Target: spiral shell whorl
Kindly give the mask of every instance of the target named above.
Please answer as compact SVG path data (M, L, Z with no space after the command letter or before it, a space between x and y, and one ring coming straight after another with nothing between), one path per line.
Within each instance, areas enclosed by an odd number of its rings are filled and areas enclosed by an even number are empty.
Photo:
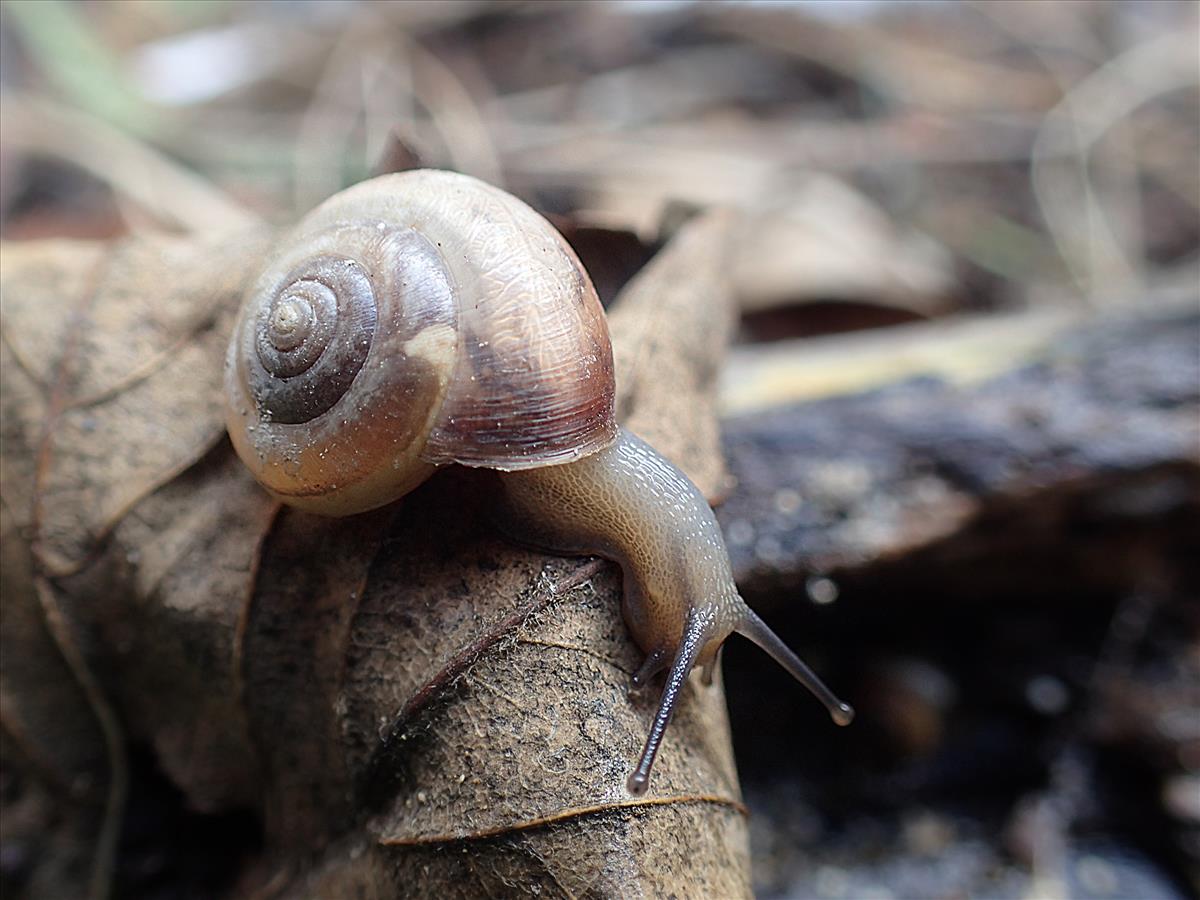
M431 422L441 406L453 365L457 334L455 296L438 249L409 225L369 218L354 221L338 220L306 220L285 240L278 255L251 290L230 346L226 378L228 427L236 450L264 486L291 504L326 514L345 514L377 506L411 489L434 469L419 459Z
M320 256L291 273L269 303L259 303L254 324L256 354L249 367L250 388L263 418L288 425L307 422L328 411L345 394L367 358L378 319L377 301L369 275L358 262L344 257Z

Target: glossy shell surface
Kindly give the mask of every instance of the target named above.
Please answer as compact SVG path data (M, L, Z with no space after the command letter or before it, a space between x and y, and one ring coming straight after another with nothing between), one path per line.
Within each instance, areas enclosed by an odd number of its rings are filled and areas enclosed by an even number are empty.
M263 485L286 502L322 513L346 514L380 506L404 494L439 466L451 463L512 470L569 462L591 454L615 440L613 368L606 323L593 287L572 250L548 222L516 198L467 176L435 171L415 171L369 180L334 196L309 214L285 240L249 293L231 342L226 374L228 428L235 448Z

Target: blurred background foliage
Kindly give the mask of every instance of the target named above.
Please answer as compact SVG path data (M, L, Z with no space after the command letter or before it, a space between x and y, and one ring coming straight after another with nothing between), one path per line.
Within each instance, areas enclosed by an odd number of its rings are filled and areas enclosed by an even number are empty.
M413 163L458 169L503 186L548 211L652 240L672 208L726 203L792 220L775 239L794 246L821 240L798 289L788 272L763 272L760 258L779 249L747 250L745 294L757 299L789 292L895 304L914 314L1035 303L1123 304L1194 282L1197 272L1197 8L1188 2L918 2L485 4L474 2L202 2L151 0L17 2L3 4L4 93L3 224L9 238L66 233L100 235L147 227L200 228L244 210L285 223L334 191L380 169Z
M721 392L729 416L932 373L966 384L998 372L1061 328L1099 316L1194 306L1200 274L1200 6L1171 0L698 3L652 0L604 3L149 0L0 2L0 234L7 239L104 238L149 231L208 232L264 220L284 225L336 190L373 174L420 165L457 169L511 190L551 217L580 251L606 303L693 210L719 205L739 208L748 222L729 263L744 317ZM1112 827L1073 851L1055 843L1095 782L1094 730L1080 743L1063 724L1073 682L1026 667L1018 715L1049 724L1024 732L975 709L983 744L947 742L947 719L972 680L929 648L937 611L904 624L875 621L874 643L840 665L882 710L851 754L825 742L818 716L797 721L814 735L795 782L764 774L796 760L795 731L774 742L737 737L752 819L757 889L773 896L1180 896L1196 889L1200 841L1200 762L1194 730L1158 737L1176 752L1165 781L1099 778L1119 796L1112 817L1141 830L1140 842ZM1069 633L1074 661L1110 644L1121 619L1173 601L1153 591L1111 596ZM737 691L737 656L731 652L730 703L741 736L773 716ZM820 607L838 597L839 586L818 572L789 585ZM959 318L975 317L950 343L901 326ZM836 618L816 633L851 648L859 631ZM785 490L770 495L774 515L791 515L805 498ZM780 562L759 543L741 572ZM746 517L725 520L736 552ZM1127 757L1102 759L1099 769L1129 771ZM962 666L1004 666L1004 660L961 659ZM863 596L888 599L889 585L876 583ZM1021 735L1036 732L1044 744L1020 747ZM192 820L193 832L221 841Z

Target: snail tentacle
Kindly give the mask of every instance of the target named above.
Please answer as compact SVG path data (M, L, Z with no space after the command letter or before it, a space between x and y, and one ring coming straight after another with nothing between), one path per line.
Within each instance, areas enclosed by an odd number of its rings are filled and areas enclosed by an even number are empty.
M693 608L689 612L683 631L683 638L678 647L668 673L658 707L637 763L627 780L627 790L635 796L644 794L648 788L651 771L667 728L673 716L690 673L710 636L707 632L709 624L701 610Z

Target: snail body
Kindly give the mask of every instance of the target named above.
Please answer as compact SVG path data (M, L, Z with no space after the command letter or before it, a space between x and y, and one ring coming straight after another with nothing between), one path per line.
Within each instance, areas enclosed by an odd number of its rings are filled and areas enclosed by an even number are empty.
M657 714L627 789L638 795L646 790L655 756L690 670L699 663L709 682L720 646L735 630L755 641L817 695L842 725L853 715L744 603L737 592L720 529L704 497L681 471L615 422L612 354L603 312L590 281L570 246L544 219L516 198L469 177L443 172L418 171L372 179L334 196L306 217L252 287L232 338L226 365L227 425L235 449L267 490L288 504L326 515L347 515L390 503L419 485L440 465L457 464L497 470L500 487L496 521L512 536L557 552L594 554L616 560L624 574L623 616L646 659L633 679L635 686L668 671Z

